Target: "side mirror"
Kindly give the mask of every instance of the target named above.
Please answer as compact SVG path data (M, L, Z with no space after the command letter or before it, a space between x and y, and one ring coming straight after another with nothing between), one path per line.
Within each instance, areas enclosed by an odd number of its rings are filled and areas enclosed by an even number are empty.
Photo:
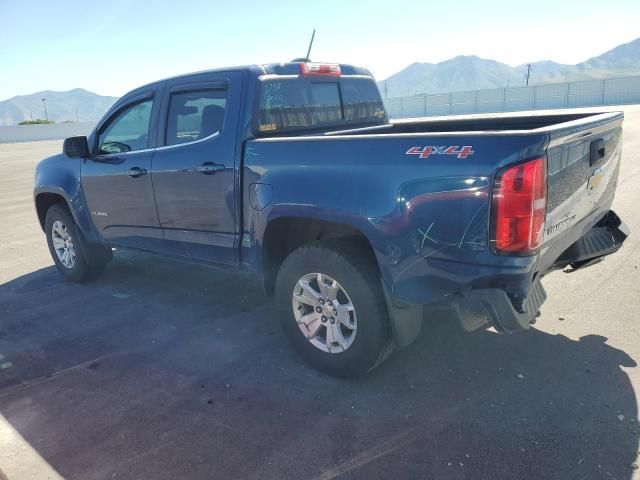
M87 137L85 136L77 136L65 139L63 146L63 153L67 156L73 158L85 158L90 156Z

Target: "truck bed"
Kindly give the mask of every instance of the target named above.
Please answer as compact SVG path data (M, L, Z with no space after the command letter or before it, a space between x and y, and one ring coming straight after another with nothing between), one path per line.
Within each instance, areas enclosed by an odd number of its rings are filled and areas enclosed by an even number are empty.
M610 209L618 177L623 114L618 112L607 113L519 114L403 120L385 126L315 135L268 138L248 141L245 160L246 199L255 203L261 192L250 192L251 183L269 184L269 208L245 211L244 225L260 224L265 216L312 215L320 219L354 226L371 241L379 263L383 280L391 295L407 304L425 304L472 290L501 289L507 292L517 308L521 308L534 289L532 285L554 266L563 253L603 219ZM538 253L530 256L498 255L492 249L489 230L493 186L499 171L540 156L545 159L547 184L546 217L542 245ZM599 147L595 158L592 149L596 143ZM469 153L455 155L467 146Z
M557 127L566 123L584 120L588 122L601 115L612 115L609 113L580 111L557 113L544 112L518 112L491 114L480 114L431 117L421 117L402 119L392 119L389 124L380 126L338 131L324 132L325 135L390 134L413 133L491 132L504 131L530 131Z
M534 130L593 117L603 114L596 112L562 113L537 113L527 112L527 114L501 114L439 117L432 119L428 118L396 120L392 123L392 127L386 132L390 133L415 133L465 131L501 131L524 130Z

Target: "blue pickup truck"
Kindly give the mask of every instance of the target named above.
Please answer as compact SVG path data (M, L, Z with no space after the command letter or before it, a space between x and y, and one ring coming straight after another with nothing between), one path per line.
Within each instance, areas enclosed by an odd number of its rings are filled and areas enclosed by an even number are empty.
M73 137L64 141L63 153L39 162L33 199L55 265L69 281L93 280L111 259L113 247L128 248L250 270L263 276L265 292L275 296L280 322L297 351L314 367L335 376L354 376L372 369L396 349L408 345L419 335L425 316L444 311L468 331L490 326L505 334L529 329L546 297L541 279L556 268L572 271L594 264L620 248L629 232L611 208L617 182L621 156L623 113L517 114L389 121L371 72L351 65L295 62L213 70L163 80L138 88L119 99L88 137Z

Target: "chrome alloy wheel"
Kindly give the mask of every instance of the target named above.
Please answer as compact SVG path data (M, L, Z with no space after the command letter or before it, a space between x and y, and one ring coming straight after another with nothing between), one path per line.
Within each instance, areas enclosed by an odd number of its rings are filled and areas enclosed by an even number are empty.
M53 247L60 262L65 268L70 269L75 265L76 257L75 249L72 237L67 228L60 220L57 220L53 223L51 232Z
M357 321L356 312L352 302L346 291L336 280L325 274L319 273L309 273L300 278L294 288L292 298L292 305L296 321L301 331L311 344L322 351L330 353L340 353L345 351L353 344L357 330Z

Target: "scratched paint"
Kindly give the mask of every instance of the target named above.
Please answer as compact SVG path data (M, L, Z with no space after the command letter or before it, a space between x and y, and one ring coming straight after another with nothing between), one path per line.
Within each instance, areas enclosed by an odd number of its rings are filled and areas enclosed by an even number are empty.
M474 264L488 251L488 226L487 215L490 199L490 179L486 177L461 176L415 179L402 185L398 192L394 210L383 216L369 218L372 227L386 238L384 254L389 268L391 291L401 296L422 301L431 299L430 295L442 295L464 288L465 276L456 270L454 266ZM453 261L453 267L448 267L446 278L431 285L437 278L442 277L443 267L442 261ZM468 266L464 274L469 272Z
M460 250L465 245L476 245L482 247L486 245L480 242L464 241L465 238L471 226L478 215L478 214L485 206L481 205L476 211L467 224L463 233L459 241L438 241L428 235L434 225L433 221L423 233L422 228L418 228L418 232L422 237L422 248L424 248L424 244L427 239L437 244L438 248L433 248L427 253L416 259L402 270L399 273L395 278L392 285L392 292L396 284L404 274L420 262L429 258L433 255L449 247L456 247Z
M425 248L424 247L424 244L427 239L435 243L435 245L439 243L434 239L430 237L429 238L429 233L434 224L433 221L426 230L426 232L422 232L421 228L418 228L418 233L422 236L421 249Z

